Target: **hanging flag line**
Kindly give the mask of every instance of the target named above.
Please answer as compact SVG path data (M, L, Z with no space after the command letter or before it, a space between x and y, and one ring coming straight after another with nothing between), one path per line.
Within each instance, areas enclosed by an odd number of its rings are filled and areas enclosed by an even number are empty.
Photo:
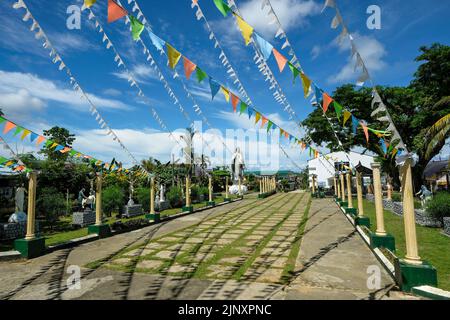
M0 135L0 144L2 144L4 149L9 151L13 157L12 159L5 158L0 156L0 167L6 167L10 169L14 172L29 172L33 171L25 166L25 165L18 156L12 149L4 139Z
M205 26L209 35L209 39L214 42L214 48L219 49L220 51L219 60L223 66L227 71L227 75L233 83L238 88L238 92L244 97L248 105L253 106L253 102L252 101L240 80L237 70L233 66L230 61L223 48L211 27L198 2L193 1L190 8L195 9L193 8L197 7L196 16L197 20L203 20ZM283 153L291 162L295 163L285 152ZM134 1L136 0L129 0ZM299 167L298 165L295 166Z
M115 60L118 64L118 68L122 67L128 76L128 83L130 83L130 87L136 87L137 91L137 96L143 100L151 108L151 112L153 117L163 130L167 132L172 139L178 144L188 158L192 161L191 156L185 152L183 147L179 141L175 137L165 124L153 106L149 98L144 93L134 75L129 69L109 38L101 25L90 8L91 6L84 4L83 9L89 9L89 20L95 19L95 24L96 28L99 28L99 32L103 34L103 42L107 41L107 49L113 49L115 56ZM140 22L133 16L128 17L128 12L114 1L109 0L108 5L108 21L113 22L125 17L128 25L130 22L133 38L136 42L138 40L144 28L139 28ZM182 107L175 95L166 82L171 94L169 94L176 102L182 109ZM151 57L150 53L147 48L146 52ZM164 78L161 73L159 73L162 78Z
M392 146L397 140L399 141L396 145L398 152L394 152L394 156L396 153L401 154L401 149L405 150L406 153L410 153L409 152L398 131L386 106L380 96L372 78L360 53L356 45L353 37L350 33L335 0L326 0L322 12L328 7L334 8L336 12L336 15L333 19L331 26L334 30L341 24L342 30L338 40L341 41L347 36L351 45L351 58L356 57L355 71L358 67L362 69L362 73L358 80L357 86L358 85L362 86L368 79L372 88L372 110L375 106L377 107L370 116L381 122L389 123L387 130L388 131L393 133L390 144L392 149ZM385 141L381 138L382 146Z
M195 113L199 116L209 129L213 129L209 121L199 105L196 100L194 96L190 91L182 77L180 77L178 73L175 69L169 68L172 72L174 79L178 78L182 85L183 89L186 93L187 97L192 101L193 105L193 109ZM128 0L129 5L133 2L133 7L132 9L133 13L137 11L137 19L143 18L141 23L145 26L147 31L150 38L152 33L152 28L148 20L141 9L137 1L133 0ZM145 44L141 38L139 38L138 41L142 46L144 50L144 54L147 54L147 61L150 61L161 79L161 73L159 68L156 62L151 55ZM232 154L232 152L228 146L227 146L222 137L220 137L221 142L226 149ZM204 140L202 134L201 136L202 141L212 150L211 146ZM168 59L166 52L157 48L159 53L165 54ZM117 4L121 5L120 0L118 0ZM195 129L193 125L192 127L193 131ZM168 86L167 81L165 85Z
M237 21L243 37L247 45L251 42L255 45L256 42L259 47L268 48L264 57L267 61L273 54L281 73L285 70L286 64L294 75L294 82L297 77L300 77L302 81L305 99L306 98L313 94L312 101L314 105L320 105L320 101L323 96L323 109L325 114L331 104L334 108L339 119L344 109L344 124L351 117L355 118L352 120L354 134L356 134L356 129L360 124L366 136L367 143L369 130L379 136L387 136L389 132L368 128L366 123L354 117L350 111L344 108L328 94L317 86L304 72L301 68L294 65L278 51L274 47L271 43L255 32L253 27L248 24L242 17L221 0L214 0L214 2L219 11L226 17L230 11ZM234 0L230 0L229 3L233 3L235 7ZM252 37L256 39L254 41Z
M72 157L80 159L88 159L91 164L108 171L113 171L129 173L129 169L123 169L121 164L114 160L110 163L105 162L75 150L71 147L61 145L55 142L54 141L34 132L33 131L15 123L12 121L0 116L0 125L4 123L2 134L5 135L12 134L12 137L18 138L22 141L28 140L37 147L44 146L55 151L63 154L67 154Z
M118 142L121 147L132 161L136 165L140 167L141 172L147 176L151 176L151 174L145 170L142 166L125 146L116 134L103 118L95 105L91 100L87 94L82 88L77 80L63 60L61 56L51 43L43 29L31 13L24 1L25 0L18 0L12 6L16 11L22 8L26 11L23 17L23 21L28 22L31 18L32 24L29 30L35 34L37 40L43 39L43 47L50 50L50 57L52 60L53 64L59 64L59 71L65 70L74 91L79 94L81 99L86 99L90 106L90 113L96 120L102 129L106 130L108 136L112 136L113 140Z

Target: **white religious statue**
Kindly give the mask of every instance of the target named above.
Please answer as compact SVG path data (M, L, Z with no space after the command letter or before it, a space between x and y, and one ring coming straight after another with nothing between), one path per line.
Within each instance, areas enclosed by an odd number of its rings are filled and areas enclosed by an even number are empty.
M133 181L130 181L129 194L129 200L127 204L129 206L134 206L135 203L134 202L132 198L134 193L134 185Z
M232 157L231 169L232 173L232 179L233 185L229 189L230 194L237 194L241 195L247 192L247 187L243 185L244 180L244 176L243 174L245 166L244 159L241 153L240 148L237 147Z
M15 206L16 212L24 212L24 207L25 195L27 192L23 184L21 186L16 189L15 198Z
M164 192L165 194L165 188L163 184L161 184L160 189L160 202L164 202L165 201L165 197Z

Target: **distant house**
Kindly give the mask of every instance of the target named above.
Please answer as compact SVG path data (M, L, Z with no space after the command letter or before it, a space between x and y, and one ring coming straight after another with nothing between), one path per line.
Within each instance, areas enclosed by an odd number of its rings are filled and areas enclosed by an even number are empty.
M433 161L429 162L424 171L423 177L427 181L430 188L433 192L440 189L450 190L450 177L449 179L450 171L450 160L440 160L438 161Z
M351 168L354 168L359 165L370 170L371 164L376 161L373 156L361 154L356 152L350 151L349 153L341 152L334 152L308 161L309 181L310 188L312 185L312 175L316 175L316 180L317 186L327 189L334 187L334 177L336 173L335 164L340 162L349 163Z

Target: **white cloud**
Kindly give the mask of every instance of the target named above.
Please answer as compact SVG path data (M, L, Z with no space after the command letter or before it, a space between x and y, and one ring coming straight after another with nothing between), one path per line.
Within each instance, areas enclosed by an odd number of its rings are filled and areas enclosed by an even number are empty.
M372 74L384 69L387 65L383 59L386 55L386 51L384 45L376 39L369 36L364 36L357 33L353 35L356 46L368 70ZM329 83L337 83L357 79L361 72L359 67L356 72L354 70L355 62L354 58L349 57L347 63L339 72L328 79ZM340 43L336 40L332 45L338 48L340 52L351 51L349 39Z
M131 74L139 84L148 84L150 79L151 80L159 80L159 78L156 72L153 68L148 65L143 64L139 64L134 66L132 66L134 67L130 70ZM121 72L113 72L112 74L118 78L123 80L127 80L127 82L129 78L129 74L124 71L119 71Z
M322 51L322 48L318 45L314 45L311 51L311 59L314 60L319 56Z
M272 0L271 2L275 12L282 24L285 31L288 31L293 28L305 23L307 17L320 13L320 6L315 2L311 0L304 1L286 0ZM240 6L240 11L244 19L259 32L265 35L272 36L276 33L277 28L276 24L269 24L272 19L266 15L269 9L267 6L263 11L261 7L262 0L250 0L241 5Z

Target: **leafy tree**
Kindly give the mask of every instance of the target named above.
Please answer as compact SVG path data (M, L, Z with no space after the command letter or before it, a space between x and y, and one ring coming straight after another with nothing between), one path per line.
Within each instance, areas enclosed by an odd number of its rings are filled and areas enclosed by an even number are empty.
M36 205L36 210L38 215L45 217L45 221L52 230L60 216L63 215L66 209L66 201L64 195L54 188L50 187L43 187L45 188L38 189Z
M53 141L53 142L66 147L71 147L75 139L75 135L71 134L67 129L55 126L49 130L44 130L44 136ZM51 144L43 148L42 153L47 155L48 159L54 161L60 162L64 162L68 157L68 153L62 153L51 148Z
M110 217L115 209L117 209L124 205L124 194L122 190L119 186L111 186L104 189L102 195L102 206L104 211L106 215Z

